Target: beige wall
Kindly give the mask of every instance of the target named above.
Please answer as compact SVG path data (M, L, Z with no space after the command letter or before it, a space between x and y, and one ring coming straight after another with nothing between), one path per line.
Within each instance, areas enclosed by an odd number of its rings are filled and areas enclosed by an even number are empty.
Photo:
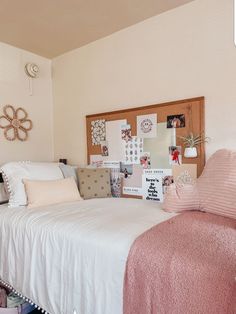
M24 142L17 141L9 142L4 137L2 128L0 131L0 164L13 160L53 160L53 111L52 94L51 71L51 61L31 53L2 43L0 43L0 115L2 115L2 108L7 104L11 104L15 107L23 107L29 113L29 117L33 122L33 128L30 132L28 141ZM39 77L33 81L33 88L34 92L32 96L29 95L29 81L24 71L24 66L26 62L35 62L40 68L40 73Z
M85 115L100 112L198 96L206 96L206 134L212 138L212 142L207 147L207 155L222 147L236 148L236 49L233 42L233 0L196 0L186 5L147 20L76 50L72 51L53 60L53 82L54 104L55 159L62 157L68 158L70 162L83 164L86 160L86 148Z

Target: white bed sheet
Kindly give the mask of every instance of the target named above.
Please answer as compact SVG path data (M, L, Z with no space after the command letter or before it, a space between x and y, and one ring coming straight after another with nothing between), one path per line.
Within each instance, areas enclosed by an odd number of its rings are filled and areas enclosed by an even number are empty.
M174 216L161 210L159 205L155 202L131 199L94 199L72 203L56 205L29 210L25 208L7 208L3 205L0 206L0 277L51 314L72 314L74 309L79 314L122 314L123 301L123 281L127 257L133 241L141 234L153 226Z

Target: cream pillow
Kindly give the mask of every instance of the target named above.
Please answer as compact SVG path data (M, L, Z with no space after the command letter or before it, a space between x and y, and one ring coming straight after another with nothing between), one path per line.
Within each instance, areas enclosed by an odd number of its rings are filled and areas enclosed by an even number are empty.
M23 179L24 184L28 202L28 208L32 208L54 204L61 203L77 201L83 200L80 195L76 184L74 178L70 177L70 178L55 180L38 181Z

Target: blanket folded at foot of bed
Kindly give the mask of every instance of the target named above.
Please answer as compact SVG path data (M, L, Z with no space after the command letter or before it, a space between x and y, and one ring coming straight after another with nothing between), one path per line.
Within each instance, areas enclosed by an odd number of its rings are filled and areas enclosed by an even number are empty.
M231 314L236 313L236 220L200 212L186 212L156 226L147 231L137 238L131 248L127 261L124 285L124 314L171 314L175 313L202 314Z

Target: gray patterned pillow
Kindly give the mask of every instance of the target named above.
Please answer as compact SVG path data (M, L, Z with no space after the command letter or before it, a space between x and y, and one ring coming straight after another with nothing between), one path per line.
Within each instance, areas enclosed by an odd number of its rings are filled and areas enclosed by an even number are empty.
M85 199L96 198L102 198L111 197L110 171L110 169L103 168L95 169L84 168L82 169L78 169L79 188L81 197Z

